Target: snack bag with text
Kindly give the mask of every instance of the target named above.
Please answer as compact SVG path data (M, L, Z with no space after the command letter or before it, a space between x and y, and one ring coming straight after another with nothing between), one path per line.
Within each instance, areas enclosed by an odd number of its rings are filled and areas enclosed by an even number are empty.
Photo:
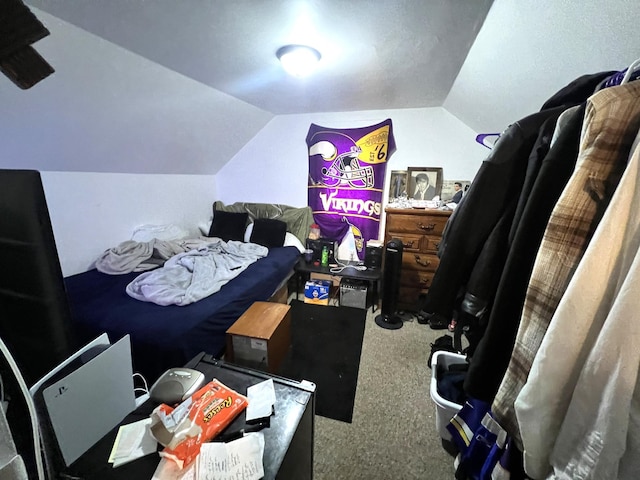
M248 405L247 398L214 379L175 408L162 404L151 413L152 423L151 430L154 436L165 448L159 453L163 457L168 458L176 462L180 468L190 464L197 456L203 443L212 439L228 426Z

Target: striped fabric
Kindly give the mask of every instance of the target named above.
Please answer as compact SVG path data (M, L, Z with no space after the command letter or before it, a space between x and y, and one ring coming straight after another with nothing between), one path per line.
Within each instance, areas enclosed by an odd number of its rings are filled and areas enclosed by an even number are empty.
M640 126L640 81L599 91L590 98L587 105L581 138L580 150L575 170L552 212L534 266L527 292L516 341L508 368L492 406L492 412L500 424L513 438L521 450L522 444L514 410L514 402L526 381L534 358L558 304L612 196L626 165L632 144Z

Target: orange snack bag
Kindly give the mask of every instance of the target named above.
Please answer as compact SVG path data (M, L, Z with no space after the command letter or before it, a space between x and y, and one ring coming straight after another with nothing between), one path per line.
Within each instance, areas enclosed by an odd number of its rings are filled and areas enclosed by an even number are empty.
M152 414L157 421L152 427L152 431L160 443L166 447L160 452L160 456L172 459L182 468L192 462L199 453L202 444L212 439L228 426L248 405L248 401L246 397L227 387L215 378L174 409L162 403ZM188 415L180 414L179 410L188 408ZM178 413L178 419L172 424L171 417Z

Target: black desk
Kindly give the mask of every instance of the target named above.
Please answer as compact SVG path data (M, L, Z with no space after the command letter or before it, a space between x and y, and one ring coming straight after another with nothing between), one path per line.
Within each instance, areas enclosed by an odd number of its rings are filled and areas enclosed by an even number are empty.
M294 268L296 276L296 299L298 299L299 287L299 281L302 276L308 278L311 273L319 273L334 276L367 281L372 288L372 311L375 312L378 301L378 283L382 278L382 268L360 270L353 268L357 265L362 265L362 262L341 262L341 264L346 266L339 271L332 271L332 269L339 269L342 265L324 267L315 265L311 262L307 262L303 259L299 259Z
M206 354L200 354L185 366L196 369L205 373L207 381L216 378L226 385L242 394L246 394L247 387L267 379L273 378L276 396L275 414L271 416L270 427L263 429L265 444L263 462L265 474L264 479L312 479L313 471L314 415L315 409L315 385L309 382L299 382L227 363ZM73 463L61 478L78 478L90 480L115 479L150 480L161 458L156 454L151 454L114 469L107 461L118 429L117 427ZM121 423L126 424L147 418L157 404L147 401ZM244 411L221 434L237 431L246 427Z

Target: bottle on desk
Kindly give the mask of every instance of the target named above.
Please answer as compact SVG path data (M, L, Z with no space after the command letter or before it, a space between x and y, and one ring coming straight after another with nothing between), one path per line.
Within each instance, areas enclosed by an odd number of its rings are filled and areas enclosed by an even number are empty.
M321 257L321 266L326 267L328 266L329 260L329 253L328 248L327 246L323 246Z

